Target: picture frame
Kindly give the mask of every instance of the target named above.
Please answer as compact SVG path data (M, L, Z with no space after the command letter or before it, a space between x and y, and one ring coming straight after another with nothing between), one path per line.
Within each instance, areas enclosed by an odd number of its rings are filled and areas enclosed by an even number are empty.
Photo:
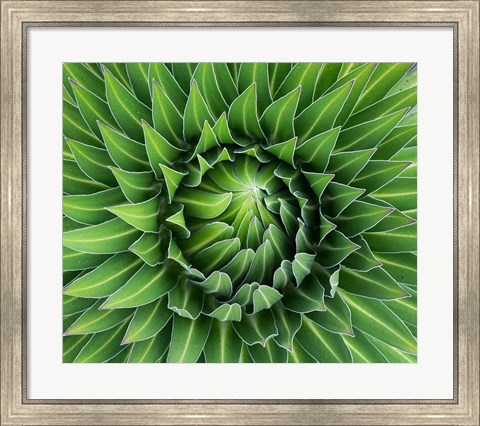
M479 119L479 1L360 1L123 1L5 1L1 0L1 191L1 425L96 424L335 424L431 424L476 425L479 421L479 331L480 327L479 286ZM108 27L143 26L194 26L253 27L279 26L392 27L450 27L454 33L454 135L456 150L454 156L454 358L454 397L450 400L395 400L379 399L333 400L92 400L40 400L27 398L27 293L26 281L28 273L26 254L28 189L26 185L27 152L26 148L27 82L26 32L34 26L103 26Z

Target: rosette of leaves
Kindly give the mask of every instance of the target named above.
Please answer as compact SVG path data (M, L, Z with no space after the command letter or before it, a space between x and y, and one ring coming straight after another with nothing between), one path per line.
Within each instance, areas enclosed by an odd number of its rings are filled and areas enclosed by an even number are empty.
M404 63L199 63L65 63L64 68L63 218L64 320L64 362L416 362L416 65Z

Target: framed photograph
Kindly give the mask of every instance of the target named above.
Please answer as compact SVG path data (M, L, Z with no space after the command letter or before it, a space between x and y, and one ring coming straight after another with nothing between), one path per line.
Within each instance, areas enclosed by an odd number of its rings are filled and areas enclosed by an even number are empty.
M420 424L477 425L479 421L479 120L479 2L335 1L1 1L1 425L147 424Z

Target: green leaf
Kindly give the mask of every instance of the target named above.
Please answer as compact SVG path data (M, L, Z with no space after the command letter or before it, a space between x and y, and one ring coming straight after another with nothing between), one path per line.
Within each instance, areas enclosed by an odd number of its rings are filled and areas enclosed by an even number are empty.
M233 239L227 239L217 242L197 253L192 258L192 264L199 267L206 275L224 266L230 262L240 250L240 241L237 237Z
M333 333L337 333L350 335L354 335L350 310L347 305L340 296L336 295L336 297L326 297L324 299L326 310L322 311L312 312L306 315L308 318L327 330Z
M105 101L106 100L104 83L103 78L101 78L84 64L80 63L63 63L63 77L64 85L67 89L69 94L73 96L74 92L70 86L69 79L73 80L86 89L87 89L98 97Z
M124 85L117 80L110 71L104 69L106 92L108 103L114 117L124 132L131 138L138 141L143 141L142 119L152 124L152 111L135 97Z
M322 96L326 92L328 88L332 87L334 83L338 80L340 71L342 68L342 63L323 63L318 78L315 89L314 100L315 100Z
M108 259L110 256L109 254L105 255L106 254L101 255L79 252L63 246L63 269L64 271L89 269L90 268L98 266Z
M103 305L103 309L114 309L141 306L156 300L170 291L176 286L178 278L178 266L173 262L166 262L153 267L145 264L128 280L126 284L117 291L111 295Z
M204 249L217 242L230 238L233 233L233 227L222 222L213 222L208 224L207 224L198 230L191 233L191 235L188 239L178 242L185 256L189 257L196 253L198 253Z
M217 217L226 210L232 199L232 193L217 194L211 193L197 189L187 188L183 187L177 194L174 200L185 205L185 213L189 216L204 219L212 219Z
M198 141L200 137L206 120L210 125L214 125L214 120L200 92L196 81L193 79L191 89L185 109L183 125L183 132L185 140L190 143Z
M302 174L307 180L316 196L319 198L322 196L324 191L327 186L335 176L333 175L329 175L321 173L312 172L308 172L302 169Z
M417 178L407 178L399 177L392 180L384 186L373 193L371 195L376 198L389 203L401 211L412 210L417 208Z
M368 149L366 150L348 152L344 152L331 155L326 172L335 175L334 180L339 183L348 184L358 175L361 170L371 163L369 161L376 149Z
M212 129L218 141L222 144L234 144L236 143L231 134L230 130L228 126L227 118L227 114L223 113L220 117L215 124Z
M359 66L351 72L342 77L332 86L328 89L326 93L329 93L342 86L348 82L354 80L354 83L349 95L335 121L334 126L337 126L345 124L357 102L357 101L376 66L376 64L368 63Z
M161 241L160 234L144 233L136 242L129 247L129 250L139 256L143 261L151 266L155 266L156 264L161 263L164 259L165 254L161 246Z
M101 64L97 64L101 67L101 71L105 75L107 69L121 84L122 84L129 90L131 90L130 83L128 76L128 74L125 63L105 63Z
M70 218L64 215L63 214L62 220L63 232L66 232L71 230L83 228L87 226L88 225L77 222Z
M416 124L415 126L406 126L398 127L392 130L382 141L377 147L377 150L373 156L373 159L378 160L387 160L391 158L396 153L408 144L412 139L416 138L417 130Z
M367 336L368 339L376 348L386 359L390 363L417 363L417 356L413 354L402 351L383 342L371 336Z
M183 179L187 174L186 172L178 171L164 165L160 163L160 168L165 181L166 188L167 192L167 202L170 203L174 200L175 194L181 183Z
M293 351L294 339L295 335L301 327L302 319L299 314L286 310L280 302L272 305L272 311L274 315L275 321L278 331L278 335L274 339L277 345L291 352Z
M301 87L299 87L269 105L263 114L260 119L260 124L269 144L275 144L281 141L285 141L294 137L295 135L293 121L299 99Z
M243 315L243 316L241 321L232 323L236 332L245 343L250 346L257 343L265 346L268 340L278 335L278 330L276 326L274 317L270 310L263 310L252 315Z
M400 92L408 89L417 85L417 68L415 64L403 77L395 86L393 86L387 94L387 96L390 96Z
M211 327L210 334L204 348L206 362L211 363L238 363L240 360L240 356L242 345L242 341L238 336L230 323L214 320Z
M242 63L240 66L238 78L238 88L240 92L244 91L254 83L258 97L257 100L257 108L259 115L272 103L272 97L270 91L269 82L268 63Z
M392 310L401 320L410 324L417 324L417 293L411 289L404 285L401 287L407 292L411 294L411 296L400 299L392 300L384 302L386 306Z
M292 138L292 139L266 147L265 150L270 153L271 153L283 161L291 165L294 165L294 157L296 146L297 138Z
M276 100L300 86L302 87L299 101L297 109L297 114L304 110L312 101L319 72L322 66L322 63L296 63L293 67L280 86L273 99Z
M130 62L126 64L127 72L133 91L138 99L147 106L151 107L152 101L150 94L148 73L150 65L147 63L140 63Z
M217 271L215 271L210 275L205 280L196 284L207 294L212 294L219 298L227 298L231 296L232 292L232 283L229 276L225 273Z
M83 143L98 147L102 147L103 143L92 133L80 113L77 107L63 100L63 133L65 137L75 140L81 140Z
M118 217L104 223L83 228L63 233L63 245L78 251L100 254L115 253L122 251L127 250L130 245L140 237L141 231L131 226Z
M217 307L211 312L206 314L211 317L223 322L240 321L242 317L242 311L240 305L236 303L231 304L225 303Z
M167 306L167 297L164 296L159 298L158 300L139 307L136 309L135 314L123 339L122 344L127 344L148 339L158 334L168 323L172 315L172 311L169 310ZM115 309L110 312L123 311L121 310Z
M242 192L248 191L249 188L243 183L233 174L231 164L224 162L216 164L215 168L209 171L208 176L222 189L226 191L233 191L231 192L244 191Z
M395 154L391 159L393 161L407 161L412 162L405 170L401 175L401 177L406 177L417 178L417 146L407 147L402 149Z
M352 357L354 363L385 363L388 361L386 359L370 341L359 329L355 329L355 336L342 336L345 343L351 351Z
M149 124L144 121L142 122L144 134L146 151L148 155L148 160L157 177L160 178L163 176L161 168L161 165L170 166L177 160L182 153L182 151L173 145L165 138L161 134L156 132Z
M185 217L183 212L184 206L180 204L176 204L171 206L177 210L172 210L172 212L175 211L175 213L168 213L170 216L165 219L165 225L168 225L169 229L171 229L178 238L182 239L190 237L190 232L185 223Z
M327 187L321 199L321 206L322 212L332 218L336 218L352 203L366 191L363 189L349 186L335 182L331 182Z
M128 325L128 319L114 328L95 334L88 342L74 360L75 363L99 363L104 362L116 355L121 349L121 341Z
M174 315L172 336L168 355L167 362L172 363L192 363L197 361L204 348L211 329L212 319L202 315L194 321L177 315Z
M285 232L278 227L274 224L270 224L268 228L265 232L263 236L263 241L269 240L272 246L275 255L277 260L280 260L289 257L292 251L292 248L288 239Z
M417 285L417 256L412 253L376 253L375 255L382 264L383 267L397 282L404 283L415 286Z
M188 94L190 90L190 83L194 72L197 65L196 63L172 63L172 71L173 75L180 86L185 93Z
M228 67L226 63L213 63L213 66L216 78L216 81L219 88L222 96L229 106L238 95L237 86L234 81Z
M102 302L102 300L100 300L84 313L80 317L77 321L75 321L63 335L74 335L98 333L112 328L121 322L132 316L132 309L104 311L98 309Z
M286 287L288 283L292 282L294 277L293 276L292 267L291 262L287 260L283 260L280 267L275 270L273 278L273 287L277 289L282 289Z
M74 156L77 163L82 171L93 180L109 186L116 186L116 180L108 166L114 166L114 164L106 150L98 148L75 141L71 140L67 140L69 146Z
M135 342L132 346L132 350L128 359L129 363L156 363L168 349L171 337L171 321L162 330L153 336L145 340Z
M91 179L80 169L75 161L63 160L63 192L67 194L74 195L89 194L103 190L108 189L107 185L97 182Z
M70 81L72 88L73 88L78 107L81 114L86 123L93 133L100 139L102 138L97 122L100 120L112 127L118 128L117 122L112 115L108 104L98 97L73 81Z
M194 320L198 318L202 312L204 303L203 291L188 280L181 280L177 286L168 293L168 308L180 316Z
M318 362L323 363L352 363L352 357L348 348L345 344L341 335L327 331L310 320L305 316L302 317L302 326L296 335L296 339L301 346Z
M348 292L360 296L369 297L380 300L388 300L401 298L410 296L383 268L375 268L367 272L361 272L352 270L345 267L340 267L339 287Z
M300 286L296 288L291 286L284 289L284 296L282 300L285 309L298 313L306 313L316 311L323 311L326 309L324 301L324 295L325 291L318 280L314 275L310 275L305 278Z
M93 194L64 196L63 199L63 213L72 219L79 222L89 224L98 224L113 218L115 217L104 208L113 205L125 200L123 193L119 188L115 188L98 192Z
M281 220L289 236L289 237L293 238L296 234L298 230L297 210L293 205L281 198L279 198L280 205L280 209L279 213L280 213Z
M91 297L96 298L108 296L112 294L125 284L142 265L142 261L130 252L121 252L109 258L103 263L91 271L75 280L64 289L64 294L79 297Z
M337 89L323 96L310 105L299 115L295 119L294 125L295 127L295 134L298 136L300 144L317 135L333 129L335 121L352 89L353 81L351 81Z
M330 155L336 143L340 130L340 128L335 128L313 137L297 146L295 152L295 158L299 159L301 164L305 163L310 166L315 172L323 172L329 162Z
M366 194L373 192L385 185L399 175L404 169L410 165L410 162L376 160L372 160L362 169L352 182L352 185L366 189Z
M269 83L272 96L276 93L281 84L285 79L292 67L292 63L268 63L269 79Z
M392 231L371 233L368 232L363 235L370 248L375 252L392 253L417 252L417 223L399 228Z
M393 130L408 110L403 109L394 113L377 118L371 121L363 122L340 132L335 148L335 152L352 151L374 148Z
M231 302L238 303L241 307L249 306L253 304L253 294L255 290L259 288L259 284L256 282L248 284L243 284L237 291L233 298L228 301Z
M251 249L245 249L239 251L228 264L225 265L220 271L226 273L231 279L233 286L240 284L248 271L248 265L251 265L255 252Z
M370 121L394 112L396 111L409 109L417 104L417 87L413 87L404 91L403 91L379 101L367 108L351 116L345 126L350 127L366 121Z
M278 291L271 287L264 285L260 285L253 293L253 314L269 308L276 304L282 297L282 296Z
M223 97L219 87L217 78L215 74L213 63L200 63L196 68L193 77L198 86L198 89L212 114L217 118L224 112L228 111L228 105Z
M96 299L89 299L71 296L64 295L62 304L63 312L63 316L72 316L76 314L80 314L91 307L96 301Z
M131 352L133 348L133 344L132 346L125 346L115 355L106 361L104 362L107 363L127 363Z
M150 89L157 83L162 90L173 103L178 111L182 112L185 108L187 101L187 96L183 90L182 90L177 81L168 69L164 63L151 63L149 70L149 77Z
M126 204L107 208L107 210L114 214L129 224L142 231L147 232L158 232L159 225L158 220L160 208L160 197L155 197L142 203L132 204Z
M168 140L173 145L177 147L182 147L186 144L183 139L183 120L182 116L169 98L156 82L154 82L153 89L153 121L155 130Z
M350 238L355 236L373 227L385 217L392 213L393 208L379 206L374 204L367 203L363 201L353 201L348 207L344 209L340 215L335 219L335 223L340 231L346 236Z
M412 65L411 63L379 63L376 67L372 75L354 108L354 112L360 111L387 96L391 90L402 78Z
M258 345L248 346L248 350L255 364L256 363L286 363L288 359L288 352L284 349L279 346L272 340L267 341L264 347Z
M254 141L263 141L265 137L260 126L257 114L257 94L255 84L251 84L247 89L234 100L230 107L228 114L228 124L231 129L244 137L247 137Z
M340 295L348 305L351 311L353 324L362 331L384 342L401 350L412 353L416 353L417 344L415 339L409 330L401 320L388 308L380 301L364 297L355 296L342 290L338 290Z
M416 220L409 216L403 213L396 209L387 202L370 197L365 197L364 201L381 206L387 207L393 209L392 213L391 213L372 228L369 229L369 232L384 232L393 230L416 222Z
M310 272L315 258L315 254L312 254L297 252L292 263L292 271L294 276L296 280L297 286L301 284L304 279ZM298 248L297 246L297 251L299 251ZM303 229L306 227L302 227Z
M335 230L334 230L328 234L317 249L317 260L320 265L327 268L335 266L339 264L354 251L359 249L360 247L349 239L343 234Z
M92 335L80 335L76 336L67 336L63 338L63 363L73 363L75 359L83 348L89 341L92 337Z
M152 198L159 193L160 187L160 183L156 180L153 172L131 172L115 168L110 168L117 181L123 193L128 200L133 203L142 203Z
M358 237L350 238L353 243L357 244L360 248L349 255L341 264L349 268L358 271L366 272L381 265L381 262L374 256L365 240L359 235Z
M317 363L317 361L300 345L296 339L294 339L293 342L293 351L288 353L288 363Z
M117 166L127 171L136 172L149 171L150 168L145 147L143 144L137 142L99 122L98 124L109 155Z
M103 74L99 63L83 63L83 65L91 71L98 77L102 79L103 79Z
M259 284L263 284L270 285L273 273L274 263L274 252L271 244L269 240L267 240L259 246L257 250L252 261L252 263L246 277L244 278L244 282L258 282Z
M213 131L211 126L205 121L200 138L188 160L189 162L198 155L206 152L218 146L219 146L215 135Z

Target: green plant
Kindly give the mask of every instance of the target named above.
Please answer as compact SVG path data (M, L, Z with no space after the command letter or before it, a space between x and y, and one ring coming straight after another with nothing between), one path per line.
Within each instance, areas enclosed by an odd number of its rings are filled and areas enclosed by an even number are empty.
M287 63L198 64L176 63L65 63L64 68L64 202L64 362L416 362L416 68L414 64L396 63Z

